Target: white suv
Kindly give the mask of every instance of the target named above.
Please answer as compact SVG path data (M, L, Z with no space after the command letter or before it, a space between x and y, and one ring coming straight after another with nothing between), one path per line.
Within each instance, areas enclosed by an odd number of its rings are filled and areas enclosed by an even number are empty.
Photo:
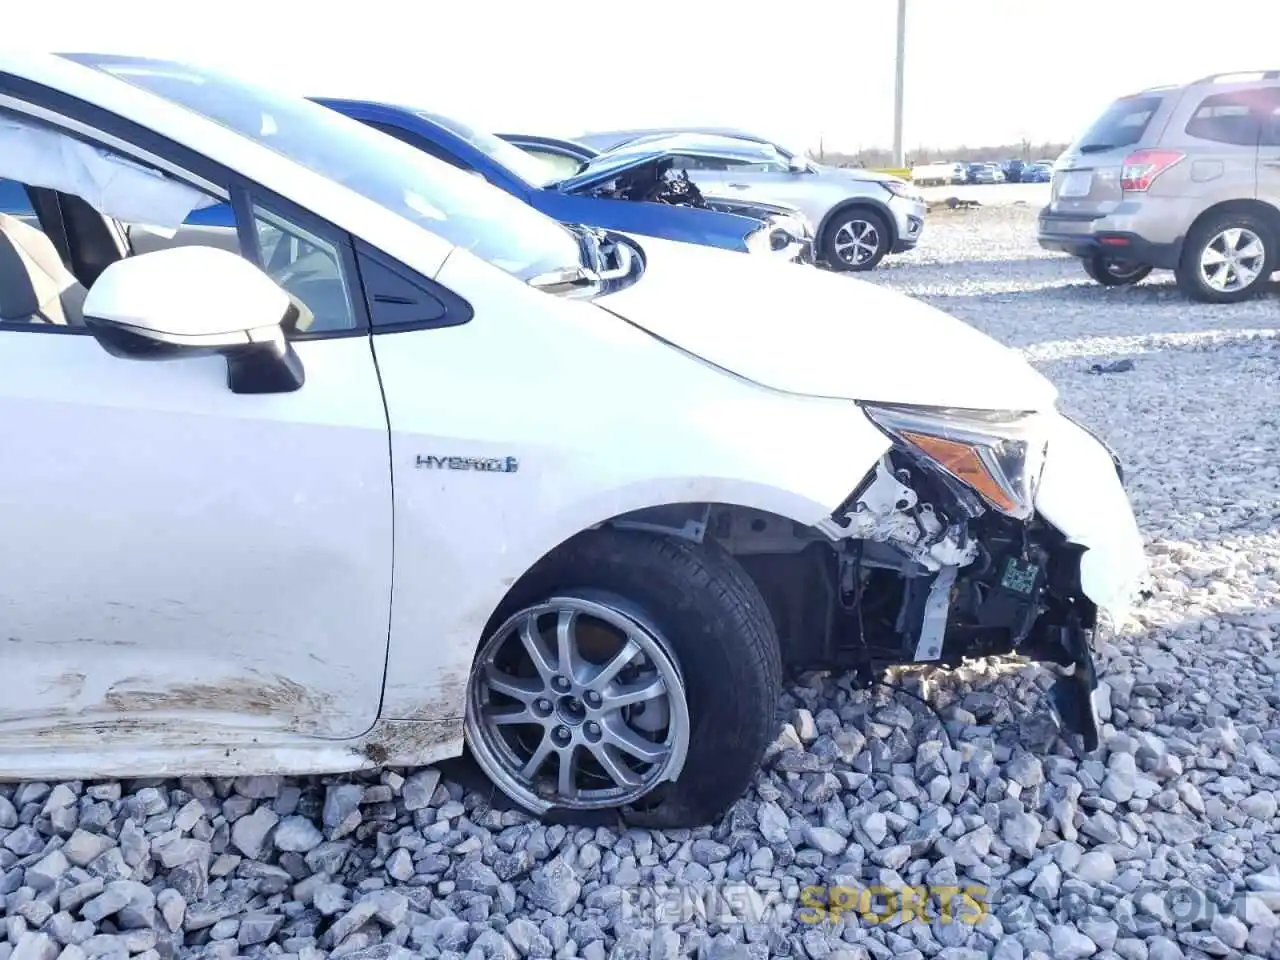
M1091 645L1098 609L1123 610L1144 573L1141 541L1109 451L1055 409L1055 389L1016 354L933 308L872 285L708 248L567 229L500 190L326 108L175 64L100 55L0 57L0 176L25 185L35 217L0 221L0 410L6 422L0 520L12 549L0 552L5 697L0 706L0 778L23 779L308 773L431 763L469 747L507 795L535 813L623 807L637 824L694 824L714 817L742 793L774 733L783 665L933 662L1012 650L1063 665L1058 707L1066 725L1096 740ZM201 225L201 212L229 202L236 226Z

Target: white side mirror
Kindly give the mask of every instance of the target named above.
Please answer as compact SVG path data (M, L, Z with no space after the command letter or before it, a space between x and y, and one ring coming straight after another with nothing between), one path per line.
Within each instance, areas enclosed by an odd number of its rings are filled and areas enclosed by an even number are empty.
M810 172L810 167L807 161L803 158L794 154L789 160L789 168L791 173L797 174Z
M301 388L304 378L301 362L287 340L283 326L298 309L290 297L257 267L230 251L204 246L179 246L131 257L111 264L89 289L83 308L86 326L109 354L128 359L160 360L219 354L228 357L228 386L236 393L287 392Z

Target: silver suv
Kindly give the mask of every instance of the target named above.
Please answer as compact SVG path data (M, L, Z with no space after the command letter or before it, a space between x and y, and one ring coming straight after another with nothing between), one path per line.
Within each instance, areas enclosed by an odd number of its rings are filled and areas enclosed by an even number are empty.
M1058 160L1052 177L1051 200L1039 216L1039 245L1080 257L1089 276L1110 287L1139 281L1154 268L1174 270L1181 291L1195 300L1234 303L1259 293L1273 271L1280 267L1280 70L1262 72L1214 75L1183 86L1155 88L1118 99Z
M563 170L569 160L600 163L604 153L620 161L626 154L641 158L647 152L672 158L674 169L684 171L706 198L719 204L746 201L777 204L800 210L815 226L817 258L835 270L862 271L874 269L886 255L903 253L917 246L924 228L927 205L914 185L894 176L863 169L836 168L811 162L806 156L757 135L724 128L677 128L616 131L583 135L570 142L543 136L504 134L500 136Z

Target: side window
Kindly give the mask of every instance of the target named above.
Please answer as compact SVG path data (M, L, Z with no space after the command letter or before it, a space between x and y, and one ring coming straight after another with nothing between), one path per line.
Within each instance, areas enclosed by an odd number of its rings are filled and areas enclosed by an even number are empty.
M277 284L304 304L313 316L302 321L300 333L326 333L355 329L357 323L350 296L351 285L338 246L255 204L253 208L254 226L265 271Z
M1264 102L1264 113L1260 143L1265 146L1280 146L1280 88L1271 88L1266 91L1267 96Z
M214 246L242 256L252 236L261 256L260 265L278 285L305 306L296 329L300 335L332 333L356 329L365 319L352 298L360 293L348 236L322 220L254 188L235 185L224 170L205 168L197 157L191 172L217 188L196 187L177 166L171 171L37 120L7 115L0 118L0 151L8 178L0 180L0 322L82 327L84 298L101 273L118 260L176 246ZM239 205L240 191L247 189L251 204ZM235 206L216 194L237 196Z
M337 245L255 203L253 210L253 226L262 259L261 266L274 281L308 308L311 315L300 319L297 331L303 334L330 333L353 329L357 326L356 315L351 305L348 279ZM229 203L220 202L193 211L174 235L138 223L128 224L127 233L132 253L137 255L168 247L190 245L215 246L240 255L242 250L236 217Z
M675 158L677 168L689 170L737 171L744 172L786 172L788 168L785 163L768 161L753 162L744 159L721 157L688 157L682 156Z
M1253 147L1258 143L1260 126L1258 112L1250 98L1240 93L1229 93L1210 96L1202 101L1186 125L1185 132L1189 135L1200 139L1228 144Z
M543 163L549 169L549 175L555 179L564 179L575 174L582 162L575 158L536 147L523 147L525 151Z
M672 155L672 169L691 171L701 170L708 171L722 171L728 169L726 162L715 158L680 155Z
M737 170L753 172L778 173L788 172L789 168L786 164L779 162L772 161L750 162L740 162L734 161L730 167Z

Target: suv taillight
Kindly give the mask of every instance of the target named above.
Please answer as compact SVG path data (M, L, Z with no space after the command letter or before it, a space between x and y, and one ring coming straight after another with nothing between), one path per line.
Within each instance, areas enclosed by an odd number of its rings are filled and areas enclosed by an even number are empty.
M1185 155L1179 151L1155 149L1142 149L1129 154L1123 161L1121 177L1121 188L1125 191L1142 192L1147 191L1157 177L1183 159Z

